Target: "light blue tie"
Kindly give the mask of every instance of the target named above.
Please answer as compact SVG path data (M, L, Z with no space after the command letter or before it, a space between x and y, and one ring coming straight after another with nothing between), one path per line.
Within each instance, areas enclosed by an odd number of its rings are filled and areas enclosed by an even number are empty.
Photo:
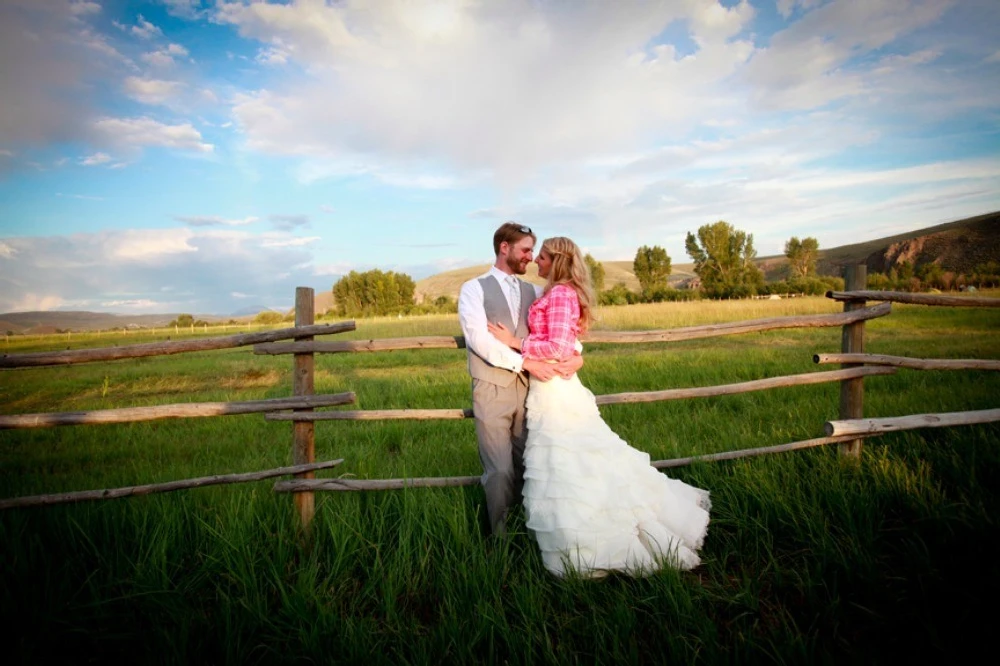
M519 280L513 275L507 277L507 281L509 286L510 297L509 301L511 306L513 324L515 329L517 328L520 311L521 298Z

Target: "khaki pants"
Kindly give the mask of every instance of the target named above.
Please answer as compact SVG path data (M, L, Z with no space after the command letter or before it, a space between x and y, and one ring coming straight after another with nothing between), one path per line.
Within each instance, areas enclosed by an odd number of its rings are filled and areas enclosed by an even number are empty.
M510 506L519 499L523 482L524 467L523 460L524 447L527 434L525 419L525 401L527 394L527 377L517 377L509 387L502 387L483 380L472 378L473 408L480 456L483 467L482 484L485 492L489 521L493 534L501 534L505 532L506 517Z

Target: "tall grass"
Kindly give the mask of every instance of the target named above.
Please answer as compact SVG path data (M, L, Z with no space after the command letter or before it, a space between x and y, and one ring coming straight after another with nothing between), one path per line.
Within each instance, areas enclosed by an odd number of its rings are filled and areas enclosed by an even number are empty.
M890 663L961 658L991 644L989 605L1000 587L1000 455L996 425L900 433L867 442L860 467L843 466L832 449L671 470L672 475L713 491L713 518L701 568L685 574L667 570L644 579L556 580L547 574L518 513L509 539L494 542L484 536L481 488L319 494L312 541L300 540L289 496L273 494L269 482L0 514L0 601L14 663L40 663L69 653L71 662L128 659L142 663L596 663ZM0 431L0 494L7 496L116 486L280 466L290 462L290 427L257 415L23 431ZM0 412L68 411L187 401L252 399L290 395L291 358L258 356L245 349L101 364L5 371L0 382ZM610 425L636 447L663 458L786 442L821 435L823 421L837 416L838 386L831 384L717 398L601 408ZM812 353L839 350L840 329L771 332L672 344L589 345L581 378L597 394L725 383L814 370ZM317 423L317 459L346 458L331 474L375 477L477 474L480 468L471 422ZM360 408L463 407L471 403L462 352L451 349L318 357L316 392L357 391ZM927 357L1000 358L999 312L895 306L893 315L867 324L867 351ZM866 416L995 408L1000 378L987 372L903 372L866 380ZM606 309L601 327L658 328L837 309L822 298L775 302L679 303ZM459 333L455 317L361 320L351 338Z

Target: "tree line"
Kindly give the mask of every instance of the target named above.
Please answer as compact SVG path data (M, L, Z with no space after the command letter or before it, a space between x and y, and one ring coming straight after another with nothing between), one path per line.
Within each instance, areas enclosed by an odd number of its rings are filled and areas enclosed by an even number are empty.
M791 237L785 242L786 274L781 280L767 282L756 262L757 256L752 235L722 220L701 226L696 232L687 232L684 249L693 262L696 277L680 290L669 285L673 262L664 248L656 245L638 247L633 262L633 272L639 283L639 291L632 291L622 282L605 289L606 272L603 264L587 253L585 259L601 304L606 305L683 300L740 298L776 294L822 295L829 290L841 290L845 286L842 277L818 276L819 242L813 237ZM403 273L375 270L363 272L352 271L333 284L335 315L353 317L456 312L457 304L453 298L445 296L417 305L414 300L415 284L411 277ZM877 273L869 274L868 287L874 289L919 290L925 288L946 289L1000 285L1000 266L995 261L978 266L972 274L958 276L933 263L916 267L904 262L884 275Z
M688 232L685 239L685 250L693 262L696 280L685 289L673 289L669 284L673 261L661 246L643 246L638 248L633 263L633 271L640 284L639 292L631 292L622 283L600 294L602 303L611 304L706 298L736 298L775 293L800 293L819 294L842 285L838 278L821 278L816 276L819 246L817 239L792 237L785 244L785 254L788 259L788 279L767 285L763 273L755 263L757 255L753 243L753 236L724 221L701 226L695 233Z

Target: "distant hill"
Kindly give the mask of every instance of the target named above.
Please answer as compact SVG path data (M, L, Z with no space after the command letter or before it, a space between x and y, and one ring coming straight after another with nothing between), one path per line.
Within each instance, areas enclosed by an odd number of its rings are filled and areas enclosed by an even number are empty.
M817 272L822 275L841 275L841 266L865 262L870 272L885 272L894 264L906 260L916 265L937 261L945 269L961 273L971 271L976 265L989 261L1000 261L1000 211L861 243L820 250ZM416 282L417 300L424 296L431 299L445 294L456 299L462 282L488 271L489 263L441 273ZM604 261L606 289L622 281L630 290L638 290L640 284L632 271L632 261ZM756 262L770 282L787 276L787 259L782 255L759 257ZM673 285L693 276L693 264L674 264L669 281ZM527 279L538 284L542 283L537 277L537 268L533 263L529 268Z
M424 298L431 300L443 295L457 299L462 283L481 275L489 270L490 264L480 265L447 271L416 282L416 299L418 303ZM605 271L605 290L621 283L631 290L639 290L639 283L633 272L631 261L602 261ZM693 276L693 264L673 265L673 271L669 279L672 285ZM538 277L536 264L532 263L528 267L525 279L533 284L544 285L545 281Z
M855 244L820 250L817 271L821 275L841 276L843 266L864 263L870 272L887 273L892 267L908 260L914 267L928 263L938 263L946 270L958 273L970 273L977 265L990 261L1000 261L1000 210L978 216ZM787 259L782 255L757 258L756 264L763 270L768 281L779 280L787 276Z
M165 327L179 315L174 314L124 315L84 311L32 311L0 314L0 332L11 331L15 333L38 334L54 333L58 330L82 331L87 330L102 330L140 327L144 328ZM229 318L216 315L194 315L194 319L215 322L228 320Z
M934 262L940 264L944 269L960 273L970 272L976 265L991 261L1000 261L1000 210L991 213L863 243L843 246L822 251L818 268L821 273L839 274L839 267L847 264L866 263L870 272L885 272L894 265L909 260L914 266Z
M235 318L240 317L252 317L264 311L273 310L273 308L261 305L256 305L254 306L247 306L234 311L230 316Z

